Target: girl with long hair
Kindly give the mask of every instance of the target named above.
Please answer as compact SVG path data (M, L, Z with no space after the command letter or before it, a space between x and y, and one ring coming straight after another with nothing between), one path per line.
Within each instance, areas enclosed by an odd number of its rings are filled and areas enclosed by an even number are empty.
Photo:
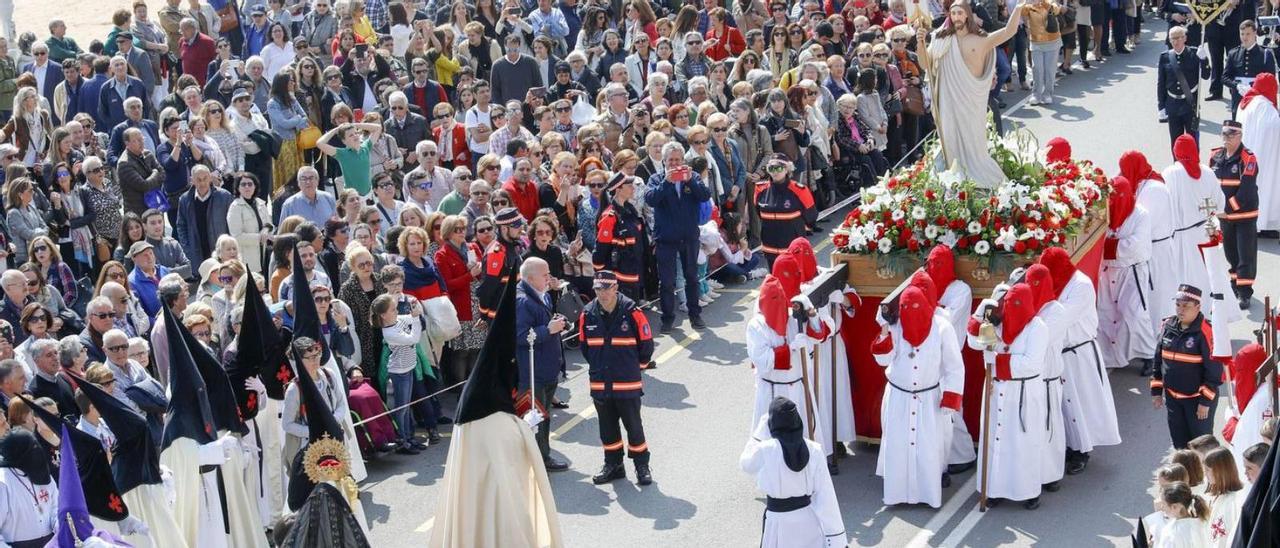
M295 176L303 161L297 142L297 132L305 128L309 123L306 113L295 97L296 83L291 69L284 69L272 79L267 109L272 130L281 141L279 153L273 164L273 182L277 188L284 185L286 181Z

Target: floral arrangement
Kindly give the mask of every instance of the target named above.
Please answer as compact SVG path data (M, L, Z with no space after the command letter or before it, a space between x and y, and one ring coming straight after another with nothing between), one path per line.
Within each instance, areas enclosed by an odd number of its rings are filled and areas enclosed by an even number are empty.
M958 254L992 258L999 254L1023 255L1063 244L1088 224L1090 211L1097 206L1105 207L1109 186L1107 175L1084 159L1047 164L1033 136L1021 129L1003 137L989 132L989 149L1008 180L993 191L981 189L952 170L935 172L925 160L886 176L877 185L861 190L861 202L833 232L833 242L838 252L849 254L873 254L886 258L926 252L938 242L952 247ZM938 144L931 141L923 158L935 158Z

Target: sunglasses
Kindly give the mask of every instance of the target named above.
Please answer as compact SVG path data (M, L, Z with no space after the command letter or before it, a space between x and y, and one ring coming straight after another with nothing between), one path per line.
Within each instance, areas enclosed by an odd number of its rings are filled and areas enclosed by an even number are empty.
M704 145L708 143L708 141L706 140L691 140L688 142L692 145Z
M714 133L725 133L729 130L725 127L718 127L712 129L713 134Z
M767 171L772 172L782 172L786 170L786 165L771 165L767 167Z
M910 40L906 38L896 38L891 41L894 43L906 43Z
M362 269L369 268L375 265L373 261L361 261L356 263L356 267Z
M241 188L245 188L252 187L256 186L254 182L251 180L243 180L237 185Z
M70 172L61 170L56 173L56 176L60 178L63 177L70 177Z
M476 228L476 232L479 233L488 233L493 231L493 226L488 226L490 227Z
M328 296L314 296L314 302L319 303L326 303L332 301L332 297Z
M407 107L403 106L390 106L391 110L396 111L402 111L407 110Z
M34 248L34 251L38 253L42 252L46 252L49 250L49 246L42 245Z
M571 107L556 107L555 110L557 112L569 112L572 110Z
M591 183L587 186L592 189L600 189L605 187L607 185L604 183Z
M89 314L99 319L115 318L117 315L113 310L112 312L99 313L95 313Z
M118 352L123 351L128 349L128 345L126 344L124 345L117 345L105 347L106 350L110 352Z
M223 284L227 284L233 281L234 277L229 275L221 275L218 277L218 281Z

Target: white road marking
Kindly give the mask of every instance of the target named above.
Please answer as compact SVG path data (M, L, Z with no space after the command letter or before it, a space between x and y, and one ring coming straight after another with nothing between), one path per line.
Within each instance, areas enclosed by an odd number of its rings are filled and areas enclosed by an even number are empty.
M942 507L921 529L907 544L907 548L925 548L930 546L929 541L939 530L957 514L963 505L975 492L977 477L976 473L971 475L970 479L958 488Z

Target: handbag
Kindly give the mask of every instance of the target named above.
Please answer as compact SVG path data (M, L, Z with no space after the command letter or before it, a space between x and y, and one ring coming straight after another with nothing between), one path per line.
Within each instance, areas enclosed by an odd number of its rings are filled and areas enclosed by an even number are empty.
M170 208L170 202L167 193L161 188L148 191L144 194L144 202L148 208L157 210L163 212L167 212Z
M112 246L109 241L100 237L95 239L95 257L98 263L102 264L112 259Z
M580 294L575 290L571 284L567 284L556 302L556 311L560 314L572 321L578 319L584 308L584 304Z
M908 85L905 92L902 97L903 112L910 115L919 116L925 114L925 105L923 92L921 87L912 85Z
M320 128L313 125L309 125L299 131L297 137L297 145L300 150L309 150L316 147L319 139L322 135Z
M1045 28L1047 33L1060 33L1060 26L1058 16L1050 10L1046 14Z

